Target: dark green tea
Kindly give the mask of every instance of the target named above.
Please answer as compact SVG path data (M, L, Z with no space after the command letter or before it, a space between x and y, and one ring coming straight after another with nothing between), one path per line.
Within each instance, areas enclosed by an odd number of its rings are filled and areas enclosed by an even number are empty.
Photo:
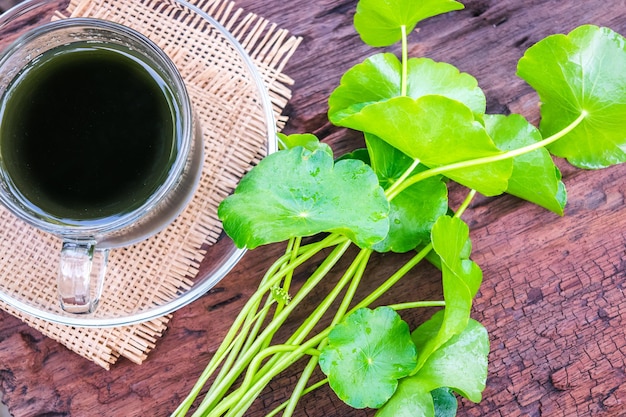
M156 71L130 51L114 47L89 43L76 43L49 51L20 73L7 90L1 111L0 130L0 157L16 188L35 210L69 222L94 221L126 213L142 205L164 181L176 155L175 121L171 91Z

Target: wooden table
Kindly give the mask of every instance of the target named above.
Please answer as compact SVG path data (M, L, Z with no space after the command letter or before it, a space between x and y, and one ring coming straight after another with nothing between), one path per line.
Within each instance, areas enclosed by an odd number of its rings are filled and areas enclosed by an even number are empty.
M483 401L477 405L463 401L459 416L626 416L626 297L626 212L624 205L626 194L626 165L599 171L577 171L561 163L570 198L564 219L510 196L476 200L465 217L472 230L475 260L484 270L484 281L472 314L489 329L491 341L490 370ZM283 248L278 244L250 251L233 271L211 293L174 314L169 330L141 366L122 360L107 372L6 314L0 313L0 388L13 416L166 416L178 405L205 366L240 307L252 292L263 271ZM527 47L552 32L567 32L583 22L604 25L626 35L626 0L468 0L464 10L425 21L412 39L411 54L446 61L475 76L487 94L489 112L520 113L538 122L537 97L515 74L516 63ZM238 0L238 6L265 17L305 39L284 71L296 80L294 95L286 111L291 119L285 132L313 132L330 144L338 155L363 144L358 135L331 126L326 117L326 101L344 71L374 52L362 44L351 27L356 0ZM349 410L325 387L302 400L297 416L372 416L374 411ZM412 295L421 299L440 292L438 278L428 270L394 288L387 300L405 300ZM248 415L255 416L280 403L295 380L295 370L273 382ZM389 275L398 257L389 255L375 257L371 274ZM415 328L423 317L409 313L403 316Z

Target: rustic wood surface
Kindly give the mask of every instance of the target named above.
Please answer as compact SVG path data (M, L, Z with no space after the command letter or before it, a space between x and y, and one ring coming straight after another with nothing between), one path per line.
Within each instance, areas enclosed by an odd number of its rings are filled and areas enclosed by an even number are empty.
M626 165L599 171L577 171L560 162L570 198L563 218L508 196L476 200L464 218L471 226L475 260L484 270L484 281L472 314L489 329L491 342L490 369L483 401L478 405L463 401L458 416L626 416L625 324L626 238L625 180ZM211 293L175 313L169 329L145 363L139 366L123 360L106 371L71 352L7 314L0 314L0 391L14 416L167 416L186 395L260 277L282 248L275 245L249 252L240 263ZM537 97L515 74L516 63L527 47L552 32L567 32L584 22L607 26L626 35L626 0L467 0L465 10L427 20L412 39L411 54L446 61L475 76L487 94L489 112L521 113L537 123ZM362 44L351 27L356 0L283 1L275 0L239 0L238 5L265 17L304 39L285 71L296 80L294 96L286 110L291 117L286 132L314 132L340 153L362 145L358 135L331 126L326 119L326 101L344 71L373 52ZM325 387L302 400L297 416L374 416L373 410L349 410ZM428 299L440 293L438 276L428 268L415 273L391 292L386 300ZM288 388L294 385L296 370L273 382L248 415L258 416L283 401ZM388 276L401 256L389 255L375 257L369 277ZM424 318L418 313L407 313L403 316L414 327Z

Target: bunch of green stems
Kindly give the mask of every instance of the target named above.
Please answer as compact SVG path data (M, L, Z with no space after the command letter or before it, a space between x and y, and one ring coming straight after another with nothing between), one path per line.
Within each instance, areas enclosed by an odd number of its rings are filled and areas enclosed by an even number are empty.
M215 377L193 416L242 416L272 379L305 356L310 357L289 399L266 415L273 416L282 411L284 416L292 416L300 397L328 383L323 379L309 386L309 381L317 365L320 350L325 346L328 334L334 326L355 310L370 306L391 288L430 253L433 245L429 244L420 250L370 294L352 306L357 290L373 250L361 248L334 287L292 334L282 343L272 344L275 335L291 314L327 275L345 254L352 243L345 237L335 233L331 233L319 241L303 245L300 237L290 239L285 252L267 271L258 288L242 309L217 351L186 399L172 415L181 417L187 413L206 384ZM295 269L308 261L322 251L331 248L330 253L299 289L292 298L288 295ZM388 306L396 310L425 307L445 307L445 301L416 301ZM341 296L339 308L334 309L330 325L312 335L314 329ZM454 216L460 216L468 206L476 192L471 191ZM242 383L234 387L242 376Z

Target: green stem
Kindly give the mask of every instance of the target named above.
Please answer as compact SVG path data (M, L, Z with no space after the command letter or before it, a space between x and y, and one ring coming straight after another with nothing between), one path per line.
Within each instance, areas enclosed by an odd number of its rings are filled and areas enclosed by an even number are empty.
M345 237L337 235L330 235L321 241L301 247L298 251L298 258L285 268L285 263L292 258L290 253L283 255L271 266L265 274L258 288L242 309L230 328L222 343L186 398L173 413L172 417L184 416L212 375L226 359L226 355L232 354L232 343L251 315L254 316L263 297L285 275L324 249L348 241ZM208 397L220 398L216 395L210 395L206 394L202 403L206 402ZM218 385L214 383L209 390L209 392L215 391ZM219 382L221 378L214 380Z
M246 339L245 343L242 347L240 351L244 352L248 350L250 346L251 342L256 336L259 332L266 317L269 312L269 306L273 304L274 300L271 295L271 289L265 301L265 307L261 310L265 314L254 316L254 326ZM222 375L220 374L216 379L216 381L220 379ZM237 351L237 356L239 353ZM225 367L224 366L223 371Z
M355 295L364 273L372 251L364 249L360 252L366 255L359 261L358 268L353 277L340 306L334 316L329 328L332 329L337 324L342 321ZM300 398L303 394L305 387L317 366L319 359L318 355L311 357L302 374L296 386L291 395L282 417L289 417L293 415L296 406ZM325 338L318 346L317 350L322 350L328 341Z
M252 328L248 334L242 330L237 337L238 343L235 344L215 379L215 381L219 381L230 372L233 364L237 359L242 351L247 352L251 344L255 339L258 334L267 315L270 306L274 301L271 295L271 287L265 302L265 307L256 314L255 313L261 302L260 297L256 303L241 311L247 310L248 314L243 326L243 330ZM261 281L261 285L269 281L275 282L275 275L277 271L283 270L289 265L288 261L293 264L298 255L300 239L297 246L295 238L291 238L288 242L284 257L279 258L285 262L276 262L266 273ZM216 393L216 389L220 384L213 384L209 389L205 396L211 396L215 398L221 398L229 388L224 386L221 393ZM285 272L285 280L293 273L293 269Z
M276 375L272 372L263 375L245 392L238 396L239 398L237 402L228 414L228 416L237 417L242 416L252 403L258 396L263 389L271 380ZM330 331L330 328L327 328L301 345L297 346L291 353L281 356L281 360L277 363L277 367L283 370L290 366L303 356L304 352L315 347L325 339ZM222 414L213 412L207 416L216 417Z
M324 379L308 387L304 390L302 391L301 396L301 397L327 384L328 383L328 379ZM266 415L266 417L273 417L286 408L288 404L288 402L284 402L279 406Z
M263 295L270 289L273 281L267 282L274 272L278 270L285 261L285 255L276 261L267 271L262 281L265 285L262 284L252 297L248 301L229 329L220 346L188 395L185 399L174 412L171 416L184 416L187 412L205 385L213 374L220 366L231 354L237 342L237 338L252 314L257 310Z
M458 218L460 218L464 213L477 193L477 191L472 189L465 198L464 200L456 211L453 217Z
M296 237L290 239L287 251L291 253L291 257L289 261L290 264L294 263L297 258L302 239L301 237ZM291 285L294 271L293 269L286 273L283 281L282 288L288 295ZM260 328L265 318L257 322L257 326L253 337L248 338L248 342L246 345L246 351L260 330ZM278 302L277 306L274 312L274 318L283 310L286 302ZM274 333L267 338L262 346L262 349L268 347L271 343Z
M242 355L233 366L233 369L224 378L219 381L214 382L215 392L221 392L226 388L230 387L234 382L244 371L246 367L263 345L267 337L273 334L282 324L286 320L288 316L339 260L351 244L349 239L334 249L311 276L281 313L271 321L246 352L242 352ZM210 410L214 402L221 397L214 395L206 395L196 413L203 413ZM290 265L285 269L289 269L294 265ZM284 273L283 269L277 275Z
M241 331L235 340L236 342L228 357L224 362L220 370L215 379L215 381L219 381L231 371L233 365L242 352L246 352L249 347L250 341L254 339L258 333L274 301L271 296L268 296L266 300L265 305L256 315L252 316L253 310L249 314L250 320L245 322ZM205 395L214 395L217 397L223 396L228 389L228 387L224 387L220 393L216 393L217 385L213 384L209 389ZM251 327L252 329L248 332Z
M290 345L283 344L279 345L274 345L263 350L258 353L248 367L244 381L239 389L246 392L253 382L255 373L259 370L264 359L277 353L292 352L297 349L299 345ZM312 356L319 356L320 352L318 349L313 348L309 348L301 353Z
M430 243L423 248L412 258L375 290L353 308L348 315L360 308L366 307L370 305L389 290L394 285L414 267L426 257L433 248L432 242ZM472 200L476 194L476 190L470 190L470 191L454 214L454 217L460 217L469 206Z
M403 173L386 191L385 189L385 194L388 198L389 202L394 197L398 195L395 191L397 188L401 187L404 182L412 173L416 169L420 162L419 158L414 160L410 167L406 170Z
M432 242L422 249L412 258L382 284L349 311L347 314L348 315L361 308L367 307L373 303L384 294L396 283L421 261L425 258L428 253L432 250Z
M253 373L247 374L245 382L230 397L226 405L219 404L221 410L229 409L231 404L236 404L234 409L230 411L228 415L238 416L240 411L244 410L244 404L250 404L260 393L269 381L305 354L313 352L312 347L302 351L301 346L310 346L310 340L303 345L299 345L326 313L346 284L351 283L331 325L327 331L343 318L343 314L347 310L362 277L372 251L367 249L362 249L333 289L318 306L314 311L286 342L284 346L292 346L293 349L284 348L277 350L271 359L259 371L253 367ZM296 387L297 395L294 401L288 408L284 415L288 417L292 413L298 398L310 375L316 366L308 366L298 384L300 388ZM257 356L254 361L259 364L262 359ZM250 380L255 382L254 389L250 385ZM310 360L317 364L316 356ZM323 347L323 338L318 346ZM277 354L280 352L287 352L287 354ZM314 352L320 352L318 347ZM264 384L258 381L266 381Z
M283 404L285 404L283 415L283 417L291 417L293 414L300 399L304 394L306 386L318 364L319 360L319 355L317 356L312 356L304 369L294 389L291 394L289 400ZM327 338L318 345L317 351L321 351L325 345L327 340Z
M437 175L441 175L451 171L492 163L517 157L547 146L562 138L576 128L587 116L588 112L583 110L579 117L562 130L547 138L529 145L513 150L500 153L495 155L468 160L432 168L417 174L407 179L401 186L396 188L393 194L387 197L393 198L405 189L418 182Z
M416 308L435 307L445 307L446 303L442 300L443 301L434 300L436 301L422 301L402 303L390 305L386 306L398 311Z
M297 252L301 244L302 237L297 237L290 240L291 246L291 252L292 256L289 262L292 263L296 260L297 256ZM289 292L293 275L293 270L291 270L285 277L283 281L283 289L286 293L290 293ZM281 312L284 306L284 303L279 303L275 312L275 316Z
M298 329L287 341L288 344L298 344L302 342L327 311L343 289L355 276L362 276L363 270L367 264L372 251L368 249L362 249L357 255L348 269L332 290Z
M407 89L408 67L408 46L406 26L401 24L402 42L402 68L401 91L401 95L406 97L407 93Z
M265 313L255 318L254 326L247 337L243 346L240 351L246 352L260 331L269 310L268 308L264 308ZM299 238L290 238L285 249L285 257L289 256L289 259L285 263L281 264L279 270L286 268L288 264L293 264L298 255L301 239ZM228 366L224 365L220 373L216 378L218 382L230 369L234 360L238 357L239 351L232 356L233 357ZM266 307L269 307L274 301L270 290L266 299ZM290 278L293 274L293 269L289 271L287 271L283 280L283 286L285 281L290 281ZM272 276L266 274L261 282L264 282ZM277 306L277 309L281 307L280 301ZM209 393L213 390L209 389Z
M254 381L254 376L260 367L263 360L268 357L283 352L292 352L299 347L295 345L286 345L275 345L264 349L259 352L250 363L247 368L246 374L244 380L241 385L237 390L237 392L247 392ZM239 402L239 397L236 395L231 395L220 402L218 407L213 411L216 413L222 413L234 406ZM310 348L301 353L314 356L318 356L320 352L316 349Z
M304 340L318 323L332 305L346 285L350 282L359 281L365 267L366 266L372 251L367 249L364 249L359 252L350 266L343 275L332 290L300 326L285 342L285 344L292 345L298 345ZM274 355L264 366L262 370L258 373L257 378L264 375L269 372L276 375L282 371L278 365L282 357L281 355ZM338 312L346 308L340 306ZM355 290L349 290L348 293L353 293ZM346 303L344 299L342 306Z

